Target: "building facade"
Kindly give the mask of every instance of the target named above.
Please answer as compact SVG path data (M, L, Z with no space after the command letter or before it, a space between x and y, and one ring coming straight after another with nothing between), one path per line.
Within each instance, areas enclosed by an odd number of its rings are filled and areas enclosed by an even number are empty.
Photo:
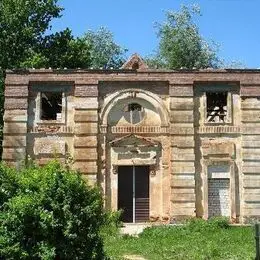
M149 69L138 55L133 55L120 70L76 70L32 69L20 71L7 71L5 87L5 98L3 160L9 164L19 167L20 162L30 157L42 165L55 156L64 163L70 159L73 168L78 170L92 183L98 183L102 188L105 200L105 207L112 210L123 209L123 218L124 222L175 221L188 217L202 217L206 219L213 216L228 216L234 222L247 222L260 217L260 70L186 70L170 71Z

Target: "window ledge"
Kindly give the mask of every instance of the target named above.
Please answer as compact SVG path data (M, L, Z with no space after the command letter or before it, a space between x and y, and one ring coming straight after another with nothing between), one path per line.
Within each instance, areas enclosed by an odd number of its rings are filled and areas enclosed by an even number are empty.
M204 126L198 127L196 128L196 132L199 134L213 134L224 133L233 134L237 134L241 133L241 127L239 126L221 125L217 125L213 126L214 125L210 125L208 126Z
M64 121L50 120L42 120L35 123L38 125L65 125L65 122Z

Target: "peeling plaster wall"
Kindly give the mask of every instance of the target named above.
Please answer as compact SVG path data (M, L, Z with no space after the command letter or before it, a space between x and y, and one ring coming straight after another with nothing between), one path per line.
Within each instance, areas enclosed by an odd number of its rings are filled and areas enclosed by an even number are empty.
M134 159L141 164L150 163L150 215L152 220L173 221L193 216L208 218L209 214L208 196L209 188L208 167L226 165L230 168L230 216L233 221L245 222L260 218L260 163L260 98L260 72L256 70L233 70L167 71L148 70L144 67L139 70L111 70L107 71L79 70L70 71L48 70L32 70L25 72L7 72L5 94L3 160L18 167L21 161L30 157L43 164L56 155L64 163L70 155L73 159L73 168L81 171L84 177L93 183L97 183L102 187L107 209L117 209L117 178L115 165L122 163L131 165ZM52 89L64 92L62 105L63 113L61 122L40 122L39 117L39 92ZM222 124L211 124L205 121L206 91L228 91L228 121ZM122 148L113 149L109 142L131 134L141 136L160 143L160 150L149 150L148 158L139 146L140 153L135 158ZM123 107L132 102L136 102L144 107L145 117L139 124L132 125L123 117ZM123 162L117 159L120 152L125 158ZM137 146L142 143L141 138ZM155 163L151 160L156 157Z

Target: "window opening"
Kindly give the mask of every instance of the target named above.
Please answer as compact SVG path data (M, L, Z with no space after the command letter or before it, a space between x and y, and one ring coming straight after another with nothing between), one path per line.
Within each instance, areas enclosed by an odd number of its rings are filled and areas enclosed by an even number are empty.
M208 92L206 93L207 99L207 122L219 123L223 123L227 121L227 92Z
M126 120L132 124L136 124L142 121L144 116L144 110L142 106L140 104L136 103L131 103L126 106L126 112L125 116Z
M136 62L132 65L132 69L136 70L139 69L139 64L140 63Z
M61 120L62 106L62 92L42 92L41 95L41 120Z

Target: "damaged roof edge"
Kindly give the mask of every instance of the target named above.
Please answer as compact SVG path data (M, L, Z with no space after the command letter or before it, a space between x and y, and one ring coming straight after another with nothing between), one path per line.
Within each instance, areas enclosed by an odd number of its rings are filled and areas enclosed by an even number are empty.
M211 69L213 68L205 69L180 69L176 70L156 69L136 69L138 70L132 69L64 69L55 69L51 68L45 69L46 68L36 69L30 68L28 69L8 69L6 70L6 74L45 74L49 73L64 74L84 73L105 74L110 74L115 73L119 74L124 73L130 73L128 74L135 73L141 74L144 73L160 73L164 74L185 73L241 73L260 73L260 69Z

